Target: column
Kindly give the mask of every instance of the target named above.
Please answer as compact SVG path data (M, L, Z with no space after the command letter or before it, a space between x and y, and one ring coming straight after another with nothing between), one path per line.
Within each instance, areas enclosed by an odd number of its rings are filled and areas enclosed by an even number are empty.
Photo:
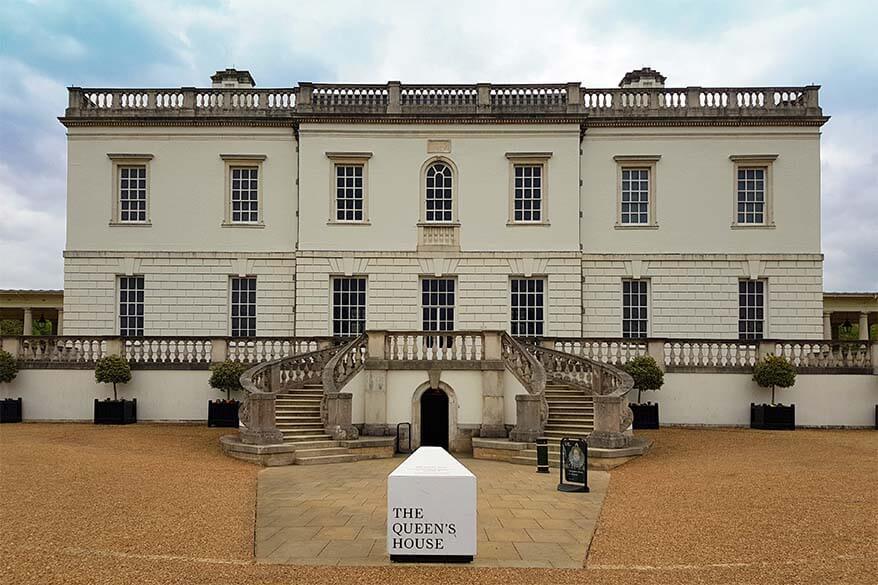
M859 340L864 341L869 341L869 332L868 313L862 311L859 316Z
M827 312L823 312L823 336L824 340L832 340L832 334L831 313Z
M63 309L57 309L57 330L54 335L63 335Z
M32 312L31 308L27 307L28 308L24 308L23 329L23 335L28 336L33 335L33 327Z

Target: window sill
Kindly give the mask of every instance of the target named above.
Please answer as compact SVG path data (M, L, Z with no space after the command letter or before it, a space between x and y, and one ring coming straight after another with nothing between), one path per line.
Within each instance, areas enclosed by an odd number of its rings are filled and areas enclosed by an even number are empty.
M443 222L433 222L419 221L416 225L419 227L458 227L461 225L459 221Z
M239 223L223 222L220 227L227 228L248 228L263 229L265 228L265 224L261 222L257 223Z
M107 224L111 227L152 227L152 223L148 221L146 222L129 222L111 221Z
M329 220L325 225L336 226L370 226L371 224L370 220L354 221L349 221Z
M730 228L734 230L744 230L757 229L755 230L764 229L776 229L776 225L774 223L768 224L736 224L731 224Z
M521 221L517 221L509 220L506 225L509 227L547 227L551 226L551 223L547 221L535 221L531 222Z
M615 224L613 229L622 230L655 230L659 229L659 225L655 224Z

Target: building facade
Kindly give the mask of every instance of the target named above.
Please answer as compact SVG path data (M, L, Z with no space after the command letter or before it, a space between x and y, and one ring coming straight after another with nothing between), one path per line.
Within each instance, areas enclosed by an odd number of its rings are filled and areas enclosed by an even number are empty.
M368 330L420 331L504 330L518 336L820 339L823 335L822 260L820 245L820 127L827 121L818 104L818 86L747 88L668 88L661 74L645 69L628 73L616 89L591 89L576 83L533 85L342 85L301 83L295 88L257 89L249 72L218 71L209 89L69 89L69 107L61 120L68 130L68 219L65 257L64 326L69 335L182 336L346 336Z

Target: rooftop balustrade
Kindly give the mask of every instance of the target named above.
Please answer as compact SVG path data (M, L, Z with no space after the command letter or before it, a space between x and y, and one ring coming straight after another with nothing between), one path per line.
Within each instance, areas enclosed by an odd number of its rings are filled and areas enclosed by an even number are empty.
M686 87L588 88L577 82L556 84L406 85L394 81L384 84L322 84L303 82L292 88L196 88L192 87L140 89L70 87L68 107L62 120L66 124L131 123L140 120L202 120L206 123L233 118L260 121L289 122L318 117L415 117L496 116L568 118L615 124L642 119L676 120L694 118L776 118L805 119L818 124L825 121L818 100L819 86L723 88Z

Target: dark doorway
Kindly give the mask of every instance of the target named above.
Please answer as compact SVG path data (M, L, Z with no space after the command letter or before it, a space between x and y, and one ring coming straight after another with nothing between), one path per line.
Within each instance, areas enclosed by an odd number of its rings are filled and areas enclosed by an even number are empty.
M428 389L422 395L420 401L421 446L438 446L448 450L449 404L447 393L439 389Z

